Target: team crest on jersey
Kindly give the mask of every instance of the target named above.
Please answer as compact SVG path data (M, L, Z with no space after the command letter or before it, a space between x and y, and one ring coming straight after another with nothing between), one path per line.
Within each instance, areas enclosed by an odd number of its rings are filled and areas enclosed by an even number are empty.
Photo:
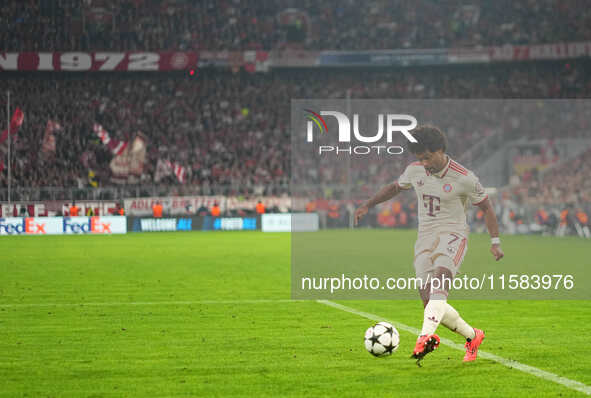
M451 185L446 183L446 184L443 185L443 190L448 193L452 191L452 187Z

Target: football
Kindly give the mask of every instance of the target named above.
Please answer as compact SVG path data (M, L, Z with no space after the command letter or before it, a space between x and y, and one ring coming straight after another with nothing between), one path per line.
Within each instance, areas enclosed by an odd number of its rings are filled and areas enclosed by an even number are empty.
M383 357L391 355L392 353L396 351L399 345L399 334L396 328L388 322L380 322L367 329L365 333L364 342L366 350L375 357Z

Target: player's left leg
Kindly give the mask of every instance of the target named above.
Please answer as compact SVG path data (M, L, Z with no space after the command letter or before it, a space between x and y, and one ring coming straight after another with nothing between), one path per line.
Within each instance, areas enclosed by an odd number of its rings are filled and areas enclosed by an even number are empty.
M446 307L446 311L440 323L452 331L459 334L465 338L469 341L475 337L474 327L473 329L464 319L462 319L457 310L448 303L447 303Z
M448 270L447 276L451 273L453 279L458 271L462 263L467 250L467 239L457 234L449 234L449 236L442 235L438 246L434 251L433 262L436 269L444 268ZM441 319L441 324L453 331L463 336L466 340L465 346L466 350L464 362L472 361L476 359L478 349L485 336L482 330L474 328L467 323L453 307L446 302L444 315Z
M453 331L463 336L466 340L465 346L466 352L463 361L467 362L475 360L477 356L478 349L484 339L485 335L483 331L479 329L473 328L467 323L451 305L447 304L446 312L440 323Z
M463 336L469 341L475 337L475 333L473 328L461 318L457 310L444 300L444 314L440 319L441 319L440 323L449 329ZM440 274L444 273L447 278L453 279L455 271L459 266L449 256L439 254L435 260L435 268L442 268L439 272ZM434 314L430 314L431 317Z
M472 361L476 359L478 349L484 338L484 331L473 328L461 318L459 314L452 306L447 303L447 298L452 281L463 259L462 255L453 258L441 253L435 253L431 258L434 270L430 275L431 281L429 299L425 306L423 327L412 356L420 361L424 356L438 347L439 339L435 332L439 323L458 333L466 338L466 354L464 358L464 362ZM425 296L425 291L421 291L421 295Z

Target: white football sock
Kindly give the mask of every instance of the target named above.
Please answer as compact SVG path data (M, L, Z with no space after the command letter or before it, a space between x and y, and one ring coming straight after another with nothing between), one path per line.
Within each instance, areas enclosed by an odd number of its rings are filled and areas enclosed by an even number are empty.
M434 333L446 312L446 299L444 296L440 295L435 296L431 295L430 299L427 305L424 310L424 319L422 329L420 335L430 335Z
M447 290L444 285L432 289L428 304L426 306L424 312L424 319L422 329L420 335L430 335L434 333L445 314L447 309ZM453 260L445 255L438 255L433 262L437 270L439 267L451 269L454 265ZM450 281L446 283L452 283Z
M450 305L446 303L446 308L445 313L441 321L441 325L442 324L451 330L461 335L467 339L473 339L475 335L474 329L462 319L457 311Z

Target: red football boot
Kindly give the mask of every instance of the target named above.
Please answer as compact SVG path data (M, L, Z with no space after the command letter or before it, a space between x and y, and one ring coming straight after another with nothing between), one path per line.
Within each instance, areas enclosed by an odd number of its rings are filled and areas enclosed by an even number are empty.
M419 337L417 341L414 349L411 358L417 359L417 365L420 366L420 361L429 353L435 350L439 346L440 342L440 338L435 334L430 335L424 335Z
M479 329L474 329L475 333L475 337L469 342L466 342L465 347L466 349L466 353L464 357L463 362L468 362L476 360L477 356L478 349L485 337L485 335L483 331Z

